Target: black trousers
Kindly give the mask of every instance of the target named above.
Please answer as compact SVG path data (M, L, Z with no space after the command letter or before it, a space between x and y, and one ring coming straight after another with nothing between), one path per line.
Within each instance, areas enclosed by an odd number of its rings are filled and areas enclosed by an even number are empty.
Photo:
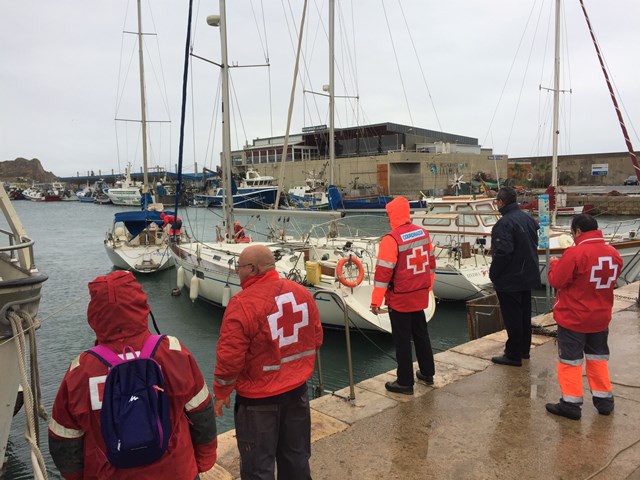
M411 342L413 338L417 359L421 373L427 376L433 376L435 372L434 358L429 336L426 318L423 310L415 312L400 312L390 309L389 313L392 330L392 336L396 352L396 359L398 364L397 373L397 383L404 386L412 386L414 382L413 363Z
M504 353L509 358L515 360L521 360L523 356L529 355L530 349L532 332L531 327L531 290L526 291L510 292L496 291L500 305L504 323L508 336Z
M309 461L311 451L310 434L311 428L308 392L301 395L293 398L282 404L246 405L235 403L234 410L237 443L240 455L240 471L242 480L274 480L274 467L277 462L277 480L311 480Z

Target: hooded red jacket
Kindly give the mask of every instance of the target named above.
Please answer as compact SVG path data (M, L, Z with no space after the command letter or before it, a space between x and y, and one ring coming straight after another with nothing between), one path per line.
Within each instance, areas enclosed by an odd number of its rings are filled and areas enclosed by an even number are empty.
M249 398L262 398L275 396L290 391L306 382L313 374L316 349L322 345L323 333L318 310L312 295L302 286L289 280L280 278L277 272L273 270L246 280L242 283L243 290L232 297L225 311L216 351L216 363L214 379L214 394L217 399L227 398L234 389L239 395Z
M613 289L622 269L623 261L616 249L605 243L601 230L583 232L576 240L576 245L567 249L559 259L551 259L548 275L549 284L557 290L553 311L556 323L564 328L583 333L595 333L605 330L611 321L613 301Z
M94 356L83 352L73 360L62 382L55 400L49 427L49 445L52 458L65 479L118 479L169 478L176 480L193 480L197 473L209 470L215 464L217 443L213 402L198 366L189 351L174 337L167 337L161 342L153 358L161 365L170 402L172 433L167 452L157 462L136 468L116 469L108 462L100 425L100 417L104 384L107 373L107 367ZM130 346L139 351L147 338L151 335L147 327L149 310L145 293L130 272L117 271L106 276L97 278L89 284L91 299L88 309L88 322L95 332L99 343L120 354L125 346Z
M386 205L388 215L392 230L389 234L383 237L379 245L371 304L373 306L380 307L384 298L386 305L399 312L413 312L422 310L428 307L429 297L429 292L432 287L435 275L436 262L433 253L433 246L428 233L425 229L411 223L409 201L403 197L397 197Z

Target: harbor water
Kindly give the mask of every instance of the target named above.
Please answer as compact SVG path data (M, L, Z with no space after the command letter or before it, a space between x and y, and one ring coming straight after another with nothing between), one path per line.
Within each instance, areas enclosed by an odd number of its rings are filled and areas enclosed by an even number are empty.
M95 338L86 321L86 311L89 299L87 284L97 276L109 273L113 269L102 246L105 234L112 224L114 213L131 209L74 202L37 203L17 200L14 204L29 236L36 242L34 248L37 267L49 277L42 290L39 318L43 324L37 333L38 354L43 401L46 411L50 413L58 387L69 364L79 353L91 347ZM216 346L223 310L199 300L192 303L185 289L180 297L170 295L176 284L175 268L155 274L136 276L147 293L153 315L161 332L177 336L193 354L210 388L212 384ZM358 382L394 368L393 347L390 334L352 331L351 340L354 380ZM464 302L439 304L429 326L434 351L442 351L467 341L467 322ZM325 390L337 390L348 385L348 370L344 330L325 330L325 341L321 351ZM6 479L24 479L33 478L27 445L24 436L25 425L24 410L14 418L8 445L9 463ZM207 240L215 238L214 216L205 209L188 208L179 212L186 229ZM40 420L40 439L50 478L60 478L48 454L46 421ZM384 216L376 220L369 216L360 220L363 227L382 233L389 229ZM233 428L232 410L225 410L225 415L217 420L219 434ZM261 232L252 231L253 237ZM283 213L281 221L287 223Z

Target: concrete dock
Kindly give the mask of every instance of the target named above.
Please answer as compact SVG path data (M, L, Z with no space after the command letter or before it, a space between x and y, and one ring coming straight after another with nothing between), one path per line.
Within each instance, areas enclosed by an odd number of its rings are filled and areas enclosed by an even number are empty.
M584 400L582 420L574 421L546 413L545 403L558 401L560 394L556 373L557 353L554 336L534 335L531 359L518 368L491 364L490 358L502 352L507 334L503 331L461 345L436 355L435 385L430 386L417 382L413 396L389 393L384 388L384 382L395 379L395 370L364 381L356 385L355 400L347 401L335 395L326 395L312 401L312 474L314 479L568 479L623 479L640 480L640 310L636 304L639 284L635 283L617 290L609 338L611 378L615 397L615 411L609 416L601 416L593 406L587 380L584 376ZM239 479L239 458L233 430L219 436L218 462L212 470L202 475L203 479ZM554 330L552 314L534 318L534 324ZM350 392L347 388L336 393L346 398Z

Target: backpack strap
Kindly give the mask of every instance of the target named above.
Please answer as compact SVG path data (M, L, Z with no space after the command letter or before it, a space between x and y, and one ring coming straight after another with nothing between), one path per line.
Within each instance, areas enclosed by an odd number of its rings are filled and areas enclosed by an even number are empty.
M97 345L86 351L86 352L93 355L109 368L124 362L125 360L104 345ZM136 358L152 358L159 345L166 335L151 335L145 342L140 352L140 355Z
M87 353L91 354L97 358L109 368L125 361L118 356L107 347L103 345L97 345L86 351Z
M139 358L152 358L163 339L167 336L165 335L150 335L145 342L140 352Z

